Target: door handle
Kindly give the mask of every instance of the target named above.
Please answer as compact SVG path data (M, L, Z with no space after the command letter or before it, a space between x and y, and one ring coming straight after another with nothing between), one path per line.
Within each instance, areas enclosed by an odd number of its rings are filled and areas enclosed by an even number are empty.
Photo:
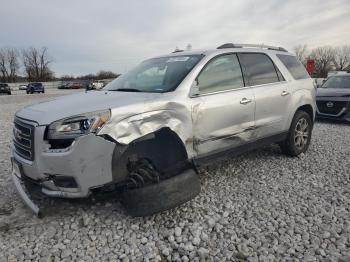
M290 93L286 91L282 91L281 96L286 96L290 94Z
M249 103L253 101L251 99L243 98L242 99L240 102L240 104L243 104L244 105Z

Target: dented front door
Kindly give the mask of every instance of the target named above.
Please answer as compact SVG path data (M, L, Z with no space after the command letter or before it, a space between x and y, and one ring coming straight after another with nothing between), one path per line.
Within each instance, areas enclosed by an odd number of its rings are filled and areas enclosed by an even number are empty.
M196 79L196 86L198 87L199 97L192 97L193 106L192 114L194 133L194 149L197 155L203 155L241 145L247 141L251 140L252 132L254 128L254 118L255 102L253 92L249 87L245 87L241 67L236 53L229 53L227 54L219 55L211 59L202 70Z
M247 141L251 140L254 127L254 117L255 103L252 91L250 88L242 88L242 89L202 96L193 99L193 108L192 113L193 117L194 139L194 151L199 155L204 155L208 153L212 153L241 145Z

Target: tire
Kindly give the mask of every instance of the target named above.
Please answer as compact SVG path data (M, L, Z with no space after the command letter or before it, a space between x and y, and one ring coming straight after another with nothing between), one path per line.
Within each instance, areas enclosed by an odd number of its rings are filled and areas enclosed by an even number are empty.
M279 144L280 145L282 152L290 156L297 156L302 153L306 152L309 146L311 139L313 125L313 121L311 119L310 115L306 112L301 110L296 112L292 121L286 140Z
M198 175L193 169L189 169L180 174L161 181L159 183L147 185L140 188L128 189L121 193L121 202L129 214L135 217L152 215L153 214L173 208L182 204L190 200L200 193L200 183Z

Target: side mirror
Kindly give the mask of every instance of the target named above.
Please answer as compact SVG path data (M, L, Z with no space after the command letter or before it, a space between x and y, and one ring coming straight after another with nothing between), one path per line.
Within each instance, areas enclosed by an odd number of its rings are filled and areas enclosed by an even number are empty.
M200 93L199 90L198 80L196 79L192 84L190 90L190 97L198 97Z

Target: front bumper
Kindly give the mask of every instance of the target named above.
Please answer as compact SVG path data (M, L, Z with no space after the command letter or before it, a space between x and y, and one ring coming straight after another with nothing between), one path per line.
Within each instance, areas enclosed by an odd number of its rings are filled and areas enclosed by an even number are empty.
M13 157L21 166L21 176L13 177L17 189L22 197L21 190L17 179L22 176L26 177L34 181L41 186L42 193L53 197L76 198L82 198L90 195L91 189L101 187L112 182L112 159L115 143L108 141L101 137L91 134L77 138L69 148L63 149L59 149L49 150L50 146L44 139L45 126L36 126L34 134L34 160L30 161L25 159L16 153L14 147L12 153ZM70 177L76 182L74 187L65 187L56 185L54 179L58 177Z
M42 215L42 211L41 213L39 206L35 204L33 200L32 201L28 193L26 192L27 190L22 179L20 177L21 174L19 174L15 171L13 170L12 174L12 178L17 191L19 194L24 203L39 217L43 216Z
M317 97L316 101L317 105L316 118L321 119L327 119L341 121L350 121L350 102L348 97ZM328 108L328 104L326 106L326 103L330 103L330 108ZM334 105L335 107L332 106Z
M327 114L319 112L319 110L317 110L316 117L316 119L324 119L335 120L339 121L350 122L350 109L348 108L344 108L344 109L339 112L339 113L335 115L333 114Z

